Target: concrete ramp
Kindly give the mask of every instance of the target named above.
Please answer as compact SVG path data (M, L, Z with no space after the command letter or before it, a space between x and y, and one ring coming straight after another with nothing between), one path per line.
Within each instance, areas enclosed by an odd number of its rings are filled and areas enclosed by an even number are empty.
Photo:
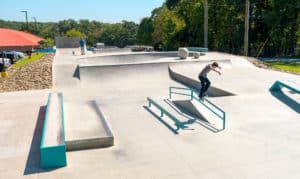
M84 86L91 86L96 85L100 86L104 88L113 88L117 87L119 88L124 85L128 86L132 85L136 86L143 83L148 86L151 83L165 83L165 81L171 81L168 72L168 63L150 63L148 64L129 64L101 66L102 65L94 66L79 65L80 83Z
M209 103L207 101L203 101L202 104L194 99L195 100L178 100L172 101L174 104L184 111L191 115L196 117L196 118L208 123L213 127L218 129L222 129L223 127L223 122L217 115L223 116L222 115L219 111L216 110L215 109L213 113L210 109L214 109L214 106L213 106Z
M191 115L196 117L197 118L206 122L208 122L208 121L203 114L200 113L191 100L173 100L172 102L180 109L181 109Z
M168 99L157 99L159 98L154 99L148 96L148 106L146 109L164 125L174 133L177 134L186 134L192 132L198 132L202 130L206 130L207 129L213 132L219 132L224 130L225 125L224 127L221 120L216 118L212 115L208 111L201 107L197 106L196 102L196 100L190 101L186 100L176 101L172 101Z
M114 145L114 137L111 129L104 115L96 101L82 102L84 103L76 102L65 102L65 120L66 142L66 147L68 151L74 150L78 150L94 148L108 147Z
M179 73L173 70L173 69L170 65L169 70L170 74L173 80L174 79L176 81L193 88L200 90L200 81L189 77L189 76ZM211 97L215 97L230 96L234 96L235 94L231 92L218 88L214 86L210 86L210 87L207 92L207 94Z

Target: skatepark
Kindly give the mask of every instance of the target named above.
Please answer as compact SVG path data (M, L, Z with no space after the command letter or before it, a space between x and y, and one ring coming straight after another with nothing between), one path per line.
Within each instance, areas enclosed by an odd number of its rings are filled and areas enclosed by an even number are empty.
M300 77L297 75L257 68L244 57L215 52L204 52L198 60L191 57L180 59L176 52L154 52L136 53L132 52L93 54L81 56L72 54L75 49L57 49L52 69L54 89L1 94L1 131L0 178L81 178L238 178L299 178L299 162L300 95L285 88L279 91L269 90L276 81L285 82L299 91ZM201 102L196 98L199 86L198 73L203 67L214 61L218 62L222 68L222 75L212 72L208 76L212 83L208 93L207 101ZM41 167L43 157L42 151L46 151L48 145L65 145L65 167L47 168Z

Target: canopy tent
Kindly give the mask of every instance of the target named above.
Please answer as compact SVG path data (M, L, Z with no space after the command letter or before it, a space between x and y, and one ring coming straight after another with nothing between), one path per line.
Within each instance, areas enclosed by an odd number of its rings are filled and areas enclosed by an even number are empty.
M45 40L41 38L36 36L29 33L24 32L10 29L0 28L0 50L16 50L23 51L30 50L34 47L35 47L39 46L39 42L43 40Z

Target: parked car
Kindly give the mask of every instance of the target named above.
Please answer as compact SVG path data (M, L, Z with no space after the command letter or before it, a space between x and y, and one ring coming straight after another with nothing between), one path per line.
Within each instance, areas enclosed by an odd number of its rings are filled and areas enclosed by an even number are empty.
M153 47L149 46L131 46L131 50L134 52L145 52L143 51L149 52L153 51Z
M10 51L6 53L11 53L16 55L18 59L21 59L25 57L24 53L15 51Z
M10 51L2 51L4 52L0 52L0 58L6 58L10 59L10 63L13 64L19 60L19 59L24 58L24 54L22 52Z
M12 62L11 64L11 59L7 58L0 58L0 71L2 72L4 69L9 67L10 65L11 67Z

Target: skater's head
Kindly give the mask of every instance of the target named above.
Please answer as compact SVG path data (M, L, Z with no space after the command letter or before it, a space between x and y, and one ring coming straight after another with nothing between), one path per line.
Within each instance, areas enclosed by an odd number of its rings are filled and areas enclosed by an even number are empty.
M220 65L216 62L213 62L212 65L213 68L218 68L219 66Z

